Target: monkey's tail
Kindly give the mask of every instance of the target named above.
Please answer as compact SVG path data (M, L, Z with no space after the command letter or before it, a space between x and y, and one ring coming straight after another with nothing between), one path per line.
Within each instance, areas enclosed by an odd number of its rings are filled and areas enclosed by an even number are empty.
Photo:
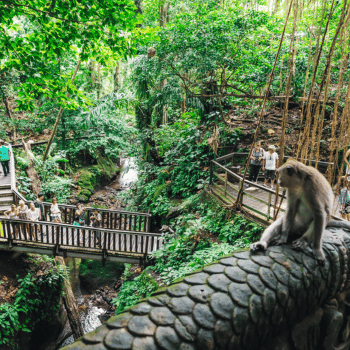
M342 221L334 220L330 220L326 227L327 228L333 227L336 228L341 228L345 229L350 230L350 222L348 221Z

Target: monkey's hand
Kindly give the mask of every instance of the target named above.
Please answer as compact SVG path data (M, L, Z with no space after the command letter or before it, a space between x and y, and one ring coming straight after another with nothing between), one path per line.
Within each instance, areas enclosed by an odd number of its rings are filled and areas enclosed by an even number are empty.
M257 251L258 250L266 250L267 248L267 243L263 241L259 241L259 242L254 243L250 245L250 251L253 252Z

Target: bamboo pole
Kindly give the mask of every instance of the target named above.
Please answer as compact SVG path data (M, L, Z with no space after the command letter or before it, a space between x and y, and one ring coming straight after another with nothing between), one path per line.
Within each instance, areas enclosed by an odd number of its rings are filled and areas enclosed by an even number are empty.
M234 206L237 209L241 209L242 198L244 186L244 183L249 165L249 159L251 158L252 152L254 147L260 130L260 126L263 118L266 104L268 96L270 92L270 88L272 84L274 73L277 63L285 33L293 2L293 0L291 0L288 12L286 18L284 26L279 45L276 55L272 71L271 72L270 77L265 94L258 121L258 122L248 157L248 161L246 162L244 174L242 180L242 185L239 190L237 196L236 203L235 201Z
M294 7L294 18L293 23L292 36L290 46L288 62L289 74L287 80L285 96L286 96L285 100L284 105L281 130L282 130L279 156L280 162L282 162L284 158L285 136L285 132L287 123L288 115L288 107L290 95L291 83L292 78L293 74L295 61L294 60L296 54L295 35L297 31L298 25L298 1L296 0ZM274 212L273 219L276 220L278 211L277 212L277 208L279 197L279 188L278 175L277 173L276 189L276 193L274 207Z

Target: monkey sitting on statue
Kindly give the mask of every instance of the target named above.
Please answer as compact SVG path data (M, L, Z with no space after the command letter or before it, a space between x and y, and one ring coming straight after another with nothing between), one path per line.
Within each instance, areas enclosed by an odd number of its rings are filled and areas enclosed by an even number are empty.
M277 245L286 243L290 234L302 236L293 242L293 247L297 249L304 249L308 246L312 246L314 256L322 266L325 260L325 256L322 249L322 236L326 227L335 227L344 228L350 230L350 223L342 221L330 220L333 206L334 197L332 189L329 183L326 179L317 169L303 164L293 159L288 159L286 163L276 170L279 175L279 185L287 189L287 206L285 215L279 218L268 227L263 233L259 242L253 243L250 247L250 251L265 250L271 245Z

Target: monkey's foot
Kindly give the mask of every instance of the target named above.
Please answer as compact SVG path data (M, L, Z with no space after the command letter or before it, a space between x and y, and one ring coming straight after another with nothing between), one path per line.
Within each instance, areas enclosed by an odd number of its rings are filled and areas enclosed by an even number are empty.
M259 250L266 250L267 248L267 243L262 241L261 241L254 243L250 245L250 251L253 252Z
M313 252L316 260L318 261L319 265L324 266L325 262L325 256L323 252L322 248L318 248L320 249L313 249Z
M298 238L300 239L295 240L292 245L293 245L293 248L303 250L307 247L308 243L308 241L303 238Z
M279 245L286 244L287 242L288 237L280 236L282 237L276 238L271 242L271 245Z

